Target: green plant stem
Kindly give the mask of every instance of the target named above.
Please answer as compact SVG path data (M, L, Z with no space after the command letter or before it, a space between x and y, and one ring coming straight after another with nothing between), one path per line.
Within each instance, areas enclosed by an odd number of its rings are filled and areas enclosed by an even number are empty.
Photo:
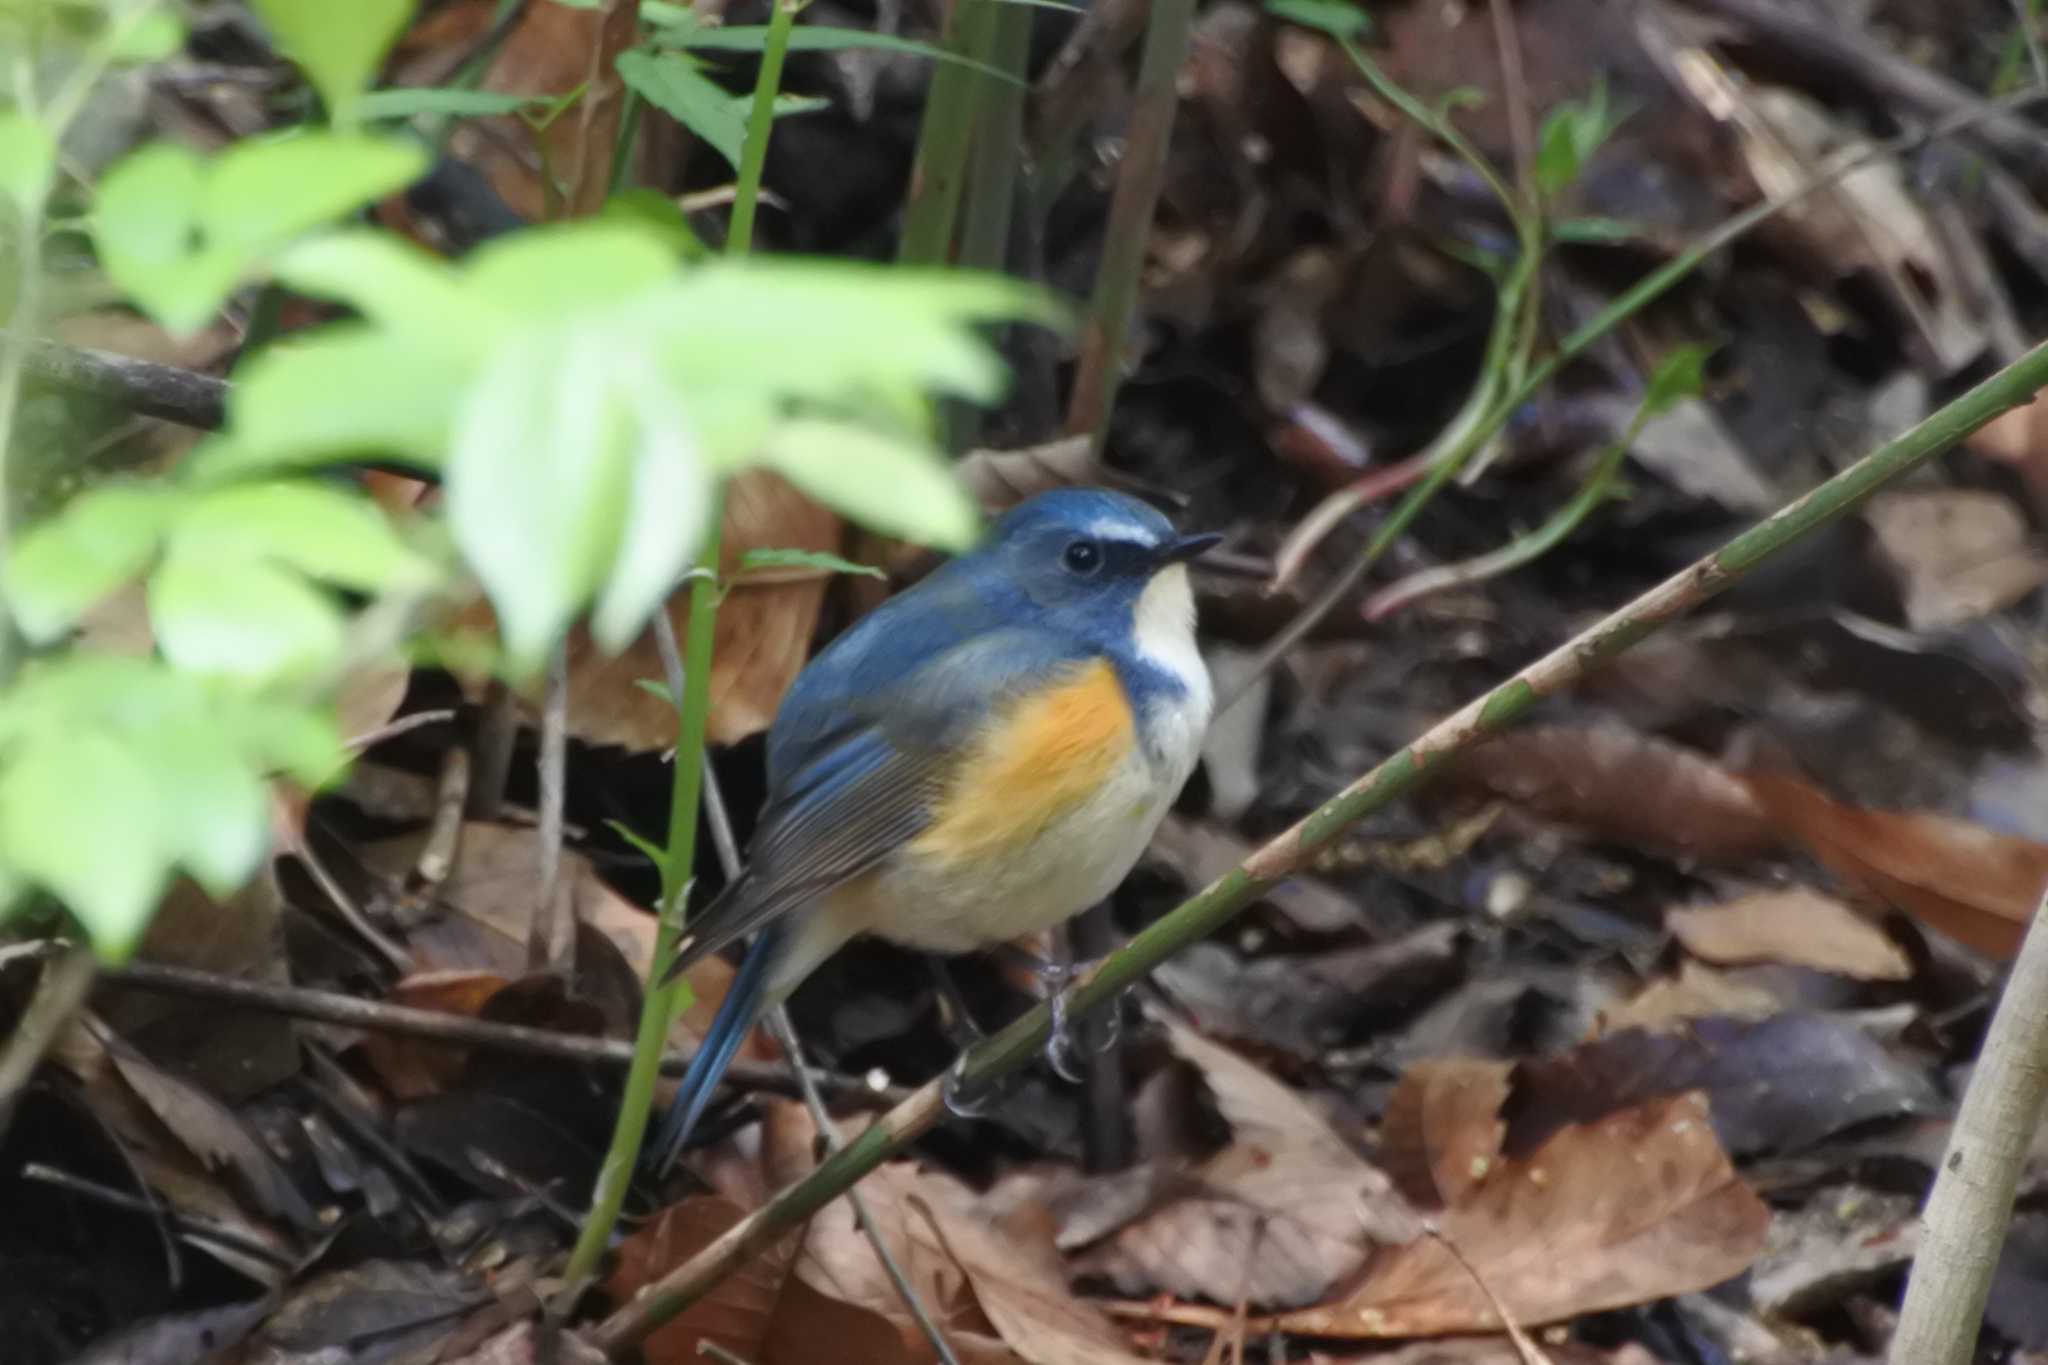
M1124 347L1149 242L1178 103L1178 83L1185 67L1194 18L1194 0L1152 0L1141 60L1134 108L1110 213L1066 421L1068 434L1090 434L1099 450L1122 378Z
M699 557L699 568L709 570L693 577L668 832L661 862L661 900L659 922L646 993L614 1132L593 1193L593 1203L565 1271L561 1317L596 1275L639 1161L667 1037L688 995L683 978L663 984L675 954L692 877L702 789L704 743L710 703L710 667L719 591L717 580L722 504L712 508L707 541Z
M1027 5L995 2L988 61L1009 80L982 74L978 89L980 134L973 139L958 263L965 269L1001 272L1006 266L1024 154L1025 77L1034 13ZM948 439L955 449L969 448L977 441L983 412L978 406L965 403L949 404Z
M1950 136L1984 119L1982 110L1969 110L1874 148L1847 149L1828 159L1813 177L1782 195L1751 206L1701 236L1670 261L1649 273L1567 337L1480 418L1471 437L1473 450L1503 428L1514 412L1527 402L1565 366L1602 337L1689 275L1700 263L1774 215L1802 201L1864 165L1903 154L1927 142ZM1251 685L1345 598L1463 462L1448 456L1414 487L1376 532L1361 555L1336 575L1306 606L1261 648L1235 689L1218 697L1218 716L1242 699ZM2048 90L2032 89L1998 102L1995 108L2004 113L2048 97Z
M776 101L800 0L775 0L756 84L753 94L725 253L744 257L751 249L766 157L773 131Z
M1211 934L1313 858L1350 825L1390 804L1472 745L1516 721L1540 699L1561 691L1656 630L1724 590L1758 565L2002 414L2029 402L2048 382L2048 344L2043 344L1731 542L1653 588L1434 726L1359 778L1110 956L1070 992L1069 1003L1076 1012L1098 1008L1180 949ZM844 1148L597 1326L592 1343L615 1358L700 1297L750 1255L896 1153L945 1116L944 1083L933 1080ZM964 1055L954 1072L968 1086L983 1083L1038 1056L1050 1029L1050 1008L1042 1004Z
M967 153L974 130L982 76L962 62L941 62L935 68L924 109L912 169L897 260L904 264L924 266L944 264L949 258L962 190ZM996 0L956 0L946 38L947 49L974 62L987 64L999 5Z
M690 585L690 608L669 821L661 862L661 906L657 937L634 1049L614 1131L593 1195L593 1206L569 1259L560 1310L563 1317L597 1272L639 1162L666 1038L687 997L685 980L667 981L681 929L695 862L699 811L703 793L712 659L717 613L724 591L719 579L724 498L721 488L708 512L706 535ZM768 144L773 132L774 107L798 6L797 0L777 0L753 97L726 249L728 256L745 256L750 250Z

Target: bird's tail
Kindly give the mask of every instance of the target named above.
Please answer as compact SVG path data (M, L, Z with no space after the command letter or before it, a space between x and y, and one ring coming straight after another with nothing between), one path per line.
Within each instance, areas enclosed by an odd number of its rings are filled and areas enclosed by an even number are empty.
M685 1072L674 1099L648 1149L647 1168L657 1176L665 1174L678 1159L738 1049L760 1014L776 948L782 936L780 926L771 925L756 935L699 1048Z

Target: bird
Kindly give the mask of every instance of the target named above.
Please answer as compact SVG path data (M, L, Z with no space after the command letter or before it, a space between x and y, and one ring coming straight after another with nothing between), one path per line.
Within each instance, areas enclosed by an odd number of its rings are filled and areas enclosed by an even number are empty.
M734 1054L757 1020L856 935L867 934L927 953L958 954L1041 933L1105 899L1127 875L1196 766L1213 706L1213 687L1198 644L1189 564L1221 539L1215 534L1183 534L1154 506L1108 489L1066 486L1029 497L998 518L979 543L869 613L819 652L793 680L766 736L767 793L743 871L685 925L668 978L750 935L754 937L650 1147L651 1168L665 1173L680 1155Z

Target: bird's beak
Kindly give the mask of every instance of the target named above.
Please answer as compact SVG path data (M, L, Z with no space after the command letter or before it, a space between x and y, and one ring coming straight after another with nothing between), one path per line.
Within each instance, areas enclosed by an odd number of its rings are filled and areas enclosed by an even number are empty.
M1222 535L1215 533L1202 533L1177 537L1160 546L1155 555L1155 565L1159 567L1188 562L1197 558L1222 541Z

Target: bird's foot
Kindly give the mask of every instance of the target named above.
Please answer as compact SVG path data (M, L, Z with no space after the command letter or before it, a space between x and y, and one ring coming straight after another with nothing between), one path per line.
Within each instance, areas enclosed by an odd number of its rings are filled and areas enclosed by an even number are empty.
M967 1054L963 1052L945 1074L942 1084L942 1100L949 1112L957 1117L973 1119L983 1118L1015 1094L1018 1087L1019 1073L1013 1071L997 1077L970 1080L965 1073Z
M1077 963L1047 962L1040 969L1040 982L1050 1001L1051 1025L1045 1052L1046 1062L1059 1077L1076 1085L1086 1080L1088 1056L1105 1054L1116 1046L1120 1032L1120 1012L1113 1003L1091 1020L1076 1020L1070 1015L1069 996L1073 983L1096 967L1096 961Z

